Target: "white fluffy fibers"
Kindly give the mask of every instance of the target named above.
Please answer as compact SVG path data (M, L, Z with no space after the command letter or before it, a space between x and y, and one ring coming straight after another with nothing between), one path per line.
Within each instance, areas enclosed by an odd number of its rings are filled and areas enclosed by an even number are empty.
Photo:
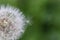
M26 21L25 16L21 13L23 12L19 11L19 9L13 7L6 5L8 6L0 6L0 40L17 40L20 36L21 38L22 33L24 32L24 28L25 22Z

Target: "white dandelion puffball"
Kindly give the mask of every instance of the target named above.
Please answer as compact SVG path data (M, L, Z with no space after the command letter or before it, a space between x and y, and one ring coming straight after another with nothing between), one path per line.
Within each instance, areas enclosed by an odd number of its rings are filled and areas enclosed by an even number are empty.
M19 11L19 9L9 6L0 6L0 40L17 40L19 36L20 38L23 32L24 32L24 28L25 22L26 21L25 16L21 13L23 12Z

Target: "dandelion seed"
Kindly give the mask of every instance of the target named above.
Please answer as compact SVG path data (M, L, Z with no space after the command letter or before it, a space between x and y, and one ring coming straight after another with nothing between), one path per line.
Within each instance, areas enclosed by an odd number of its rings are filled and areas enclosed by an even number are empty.
M24 15L23 15L21 11L19 11L19 9L9 6L0 6L0 40L17 40L20 36L21 38L21 34L24 32L24 28L25 22L26 20Z

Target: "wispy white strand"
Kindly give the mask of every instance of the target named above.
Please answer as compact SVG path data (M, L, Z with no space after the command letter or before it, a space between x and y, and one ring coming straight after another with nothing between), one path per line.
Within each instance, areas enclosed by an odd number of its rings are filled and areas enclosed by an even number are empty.
M24 16L21 11L19 11L19 9L7 5L7 6L4 6L4 5L0 6L0 21L1 23L0 23L0 40L17 40L18 38L21 37L22 33L24 32L24 25L25 25L26 19L25 19L25 16ZM8 20L8 22L7 22L8 24L3 24L4 22L2 22L2 20L4 21L3 19L5 18L5 21ZM5 28L3 28L5 26ZM2 31L3 29L4 31ZM7 31L9 31L7 32ZM10 24L9 24L10 23ZM3 26L3 27L2 26Z

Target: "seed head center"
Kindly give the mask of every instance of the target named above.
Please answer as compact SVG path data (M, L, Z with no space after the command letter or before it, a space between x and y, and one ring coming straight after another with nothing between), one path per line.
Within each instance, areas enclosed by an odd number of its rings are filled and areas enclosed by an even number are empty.
M7 24L9 23L5 20L4 20L2 25L5 26L9 25Z
M0 29L3 30L8 27L10 27L10 23L7 18L2 18L4 19L0 19Z

